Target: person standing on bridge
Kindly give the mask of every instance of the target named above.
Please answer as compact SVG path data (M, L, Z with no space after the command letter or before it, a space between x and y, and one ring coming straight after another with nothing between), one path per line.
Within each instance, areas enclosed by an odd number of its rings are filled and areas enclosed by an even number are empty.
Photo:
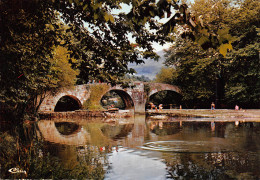
M211 110L214 110L215 109L215 105L213 101L211 105Z
M157 107L159 107L159 111L162 111L163 107L163 104L161 104Z
M151 107L151 111L154 107L154 109L157 109L155 105L151 102L149 103Z

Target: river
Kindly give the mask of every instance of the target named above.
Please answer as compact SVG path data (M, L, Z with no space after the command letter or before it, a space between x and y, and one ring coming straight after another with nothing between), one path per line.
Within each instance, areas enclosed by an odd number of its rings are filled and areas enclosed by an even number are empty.
M156 180L165 179L260 179L260 119L234 119L194 118L147 119L144 115L137 115L133 118L109 119L63 119L41 120L36 123L23 125L20 130L11 130L12 128L5 126L1 128L0 146L6 150L1 149L1 178L19 178L38 179L42 178L53 179L125 179L152 179Z

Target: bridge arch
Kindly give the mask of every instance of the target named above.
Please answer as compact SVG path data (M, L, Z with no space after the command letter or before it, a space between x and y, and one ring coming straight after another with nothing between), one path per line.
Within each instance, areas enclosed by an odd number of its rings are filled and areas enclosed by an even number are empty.
M176 86L168 84L160 83L148 83L146 89L147 92L148 90L145 108L150 108L150 102L154 103L157 107L160 104L164 105L163 106L163 108L169 109L173 107L179 106L181 103L181 93L180 89Z
M168 84L160 83L149 83L150 89L150 93L149 91L148 97L152 96L152 95L161 91L173 91L177 93L181 94L181 90L176 86Z
M134 107L134 102L131 96L125 91L121 89L113 88L109 89L106 93L105 92L102 96L100 100L100 102L105 95L106 94L109 92L114 92L120 96L120 97L123 101L125 106L125 109L133 109Z
M60 89L58 93L54 95L50 92L47 92L45 99L44 99L39 108L39 111L42 112L54 112L55 107L58 101L64 96L69 96L76 100L80 106L81 108L82 106L84 101L89 98L90 94L89 92L88 85L86 84L82 85L78 85L73 87Z
M81 102L76 96L72 95L65 95L61 96L58 100L58 98L56 98L57 102L55 103L54 112L67 111L71 111L78 110L82 108L82 104Z
M152 103L158 106L161 104L163 105L163 109L166 109L179 108L182 103L182 96L181 94L176 92L177 91L169 90L161 90L163 91L158 91L158 92L153 94L149 97L149 101L147 101L146 108L146 109L150 109L150 103Z

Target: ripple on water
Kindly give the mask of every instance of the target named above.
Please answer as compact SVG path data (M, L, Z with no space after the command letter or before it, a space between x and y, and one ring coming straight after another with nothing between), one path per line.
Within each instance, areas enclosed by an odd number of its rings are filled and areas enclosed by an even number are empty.
M158 141L145 143L141 148L145 150L159 151L166 152L176 152L181 153L190 152L197 153L216 152L221 152L234 151L234 146L231 144L224 143L220 143L208 141L186 141L178 140L174 140L172 141Z

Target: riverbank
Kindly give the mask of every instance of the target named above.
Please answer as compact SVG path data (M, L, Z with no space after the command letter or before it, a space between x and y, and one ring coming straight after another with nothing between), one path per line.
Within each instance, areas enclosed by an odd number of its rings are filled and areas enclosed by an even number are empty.
M260 121L260 109L248 109L240 110L220 109L212 110L206 109L164 109L160 111L153 110L149 110L146 112L146 116L154 116L163 115L171 117L184 117L203 118L259 118Z

